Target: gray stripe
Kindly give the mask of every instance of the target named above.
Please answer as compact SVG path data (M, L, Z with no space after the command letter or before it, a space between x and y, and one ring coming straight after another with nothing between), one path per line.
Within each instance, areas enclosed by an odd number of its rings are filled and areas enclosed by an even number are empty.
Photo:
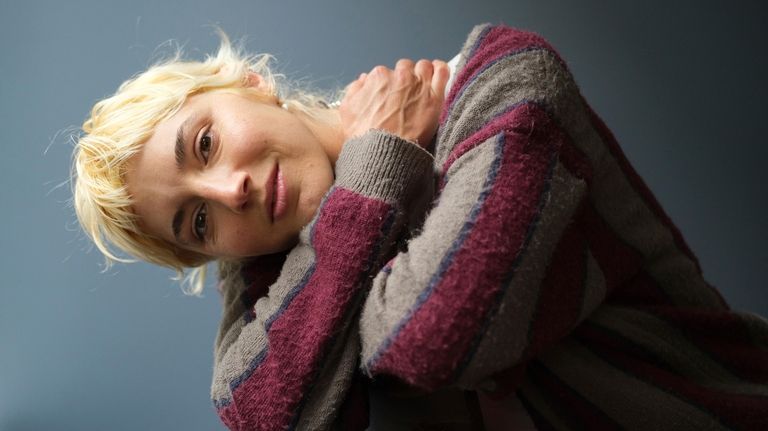
M581 311L579 317L579 321L583 320L602 303L606 295L606 283L604 275L596 260L592 254L588 249L587 251L586 274L584 280L584 291Z
M460 52L461 59L457 64L456 70L459 71L463 69L467 61L472 53L472 51L475 46L479 42L479 38L485 31L492 26L488 23L483 23L485 24L480 24L473 27L464 43Z
M225 273L220 270L222 277L223 289L221 293L221 298L223 306L223 310L215 343L214 360L219 361L224 351L232 341L227 339L227 335L232 332L231 326L239 319L242 318L245 308L240 298L246 287L239 273L239 264L237 268Z
M267 339L264 324L266 317L275 315L283 305L282 301L294 287L300 284L304 274L302 270L310 266L306 264L314 261L314 251L308 247L296 247L288 255L278 282L270 286L269 295L261 298L257 301L254 308L258 319L245 326L241 311L240 317L228 330L217 349L219 359L214 365L214 369L212 389L212 398L217 400L230 397L229 384L240 378L254 360L267 346ZM300 232L306 242L310 232L310 224ZM242 305L237 308L232 307L225 309L225 313L234 311L242 310ZM239 282L234 280L233 285Z
M364 365L368 362L413 307L419 296L427 287L432 276L436 273L445 254L457 238L482 190L486 175L494 160L494 148L496 137L493 137L465 154L452 168L450 174L459 176L450 180L443 189L439 203L425 220L422 234L414 238L409 244L409 251L400 253L397 257L396 266L390 275L381 271L374 280L361 315L362 358Z
M352 138L345 142L341 153L335 165L335 187L343 187L361 194L390 203L395 202L411 202L414 197L410 194L416 189L422 191L432 199L433 190L423 190L429 185L433 184L433 159L430 153L416 145L387 132L376 130L370 130L361 136Z
M359 348L359 340L357 323L345 324L347 331L336 336L333 348L327 357L323 358L323 369L308 394L305 395L305 403L302 407L295 429L302 430L326 430L330 429L350 388L352 379L357 363ZM350 312L352 316L357 315Z
M561 163L557 163L554 169L546 202L527 248L523 253L521 260L504 292L498 311L493 316L468 366L463 371L458 381L459 385L472 388L490 375L516 365L529 343L529 331L537 305L541 283L545 276L550 258L573 214L585 193L586 185L582 180L572 175Z
M740 382L739 378L723 367L705 352L700 350L685 337L679 330L653 315L634 309L615 306L605 306L598 310L590 317L590 321L612 332L616 332L621 336L638 345L643 349L658 357L679 374L708 387L717 387L730 388L740 393L747 389L753 395L768 395L768 387L752 387L759 386Z
M678 249L672 234L631 186L626 176L592 125L575 82L554 54L544 50L532 50L505 57L487 69L468 86L460 100L456 101L439 137L441 145L437 148L436 163L440 168L454 146L507 107L524 99L537 101L543 104L576 145L587 157L594 171L590 198L597 211L607 224L628 245L641 253L648 264L646 270L676 304L696 306L721 307L720 300L715 291L706 284L693 261Z
M723 430L727 429L711 414L671 394L629 375L607 363L573 340L567 339L540 359L551 372L586 399L594 404L612 419L623 427L629 429L674 429Z
M577 87L568 73L561 66L558 60L548 51L537 49L518 53L504 57L474 78L464 90L459 99L455 101L438 137L440 144L436 152L436 163L439 168L443 165L453 147L465 139L509 107L523 100L535 101L552 108L570 113L582 112L581 116L573 119L587 124Z

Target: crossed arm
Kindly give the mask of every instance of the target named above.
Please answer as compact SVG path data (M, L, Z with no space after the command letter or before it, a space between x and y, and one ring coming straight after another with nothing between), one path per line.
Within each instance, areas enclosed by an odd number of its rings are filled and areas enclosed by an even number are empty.
M212 395L219 414L230 429L329 428L346 394L362 343L362 368L370 374L387 374L428 390L451 384L477 388L500 371L524 364L525 360L564 335L601 300L584 301L584 294L561 280L578 275L587 245L571 223L586 195L588 170L546 105L553 102L549 87L539 87L517 70L545 72L571 85L567 71L549 69L561 66L542 40L525 32L499 27L485 30L476 46L464 49L469 59L449 99L439 133L445 157L438 155L441 176L439 197L419 232L404 248L400 242L411 216L427 210L426 196L432 196L432 156L417 146L386 132L370 132L346 144L337 164L337 180L312 221L301 233L299 245L287 256L281 274L252 308L237 302L236 294L229 294L222 329L218 338ZM225 292L242 290L235 277L225 280ZM475 60L487 46L498 58ZM550 306L552 298L561 298L559 308ZM491 63L510 75L494 73Z

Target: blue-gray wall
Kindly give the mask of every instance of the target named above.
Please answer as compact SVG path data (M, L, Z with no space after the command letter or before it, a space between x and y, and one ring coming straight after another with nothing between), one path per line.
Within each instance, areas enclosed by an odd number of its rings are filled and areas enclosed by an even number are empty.
M699 257L706 276L736 308L768 314L768 296L764 290L768 261L765 174L768 157L766 97L766 8L755 2L615 2L453 1L219 1L0 1L0 252L0 430L222 430L208 397L213 341L221 309L215 291L209 289L204 299L184 297L168 272L144 264L122 265L101 274L101 259L78 231L69 200L68 172L70 150L65 128L80 125L94 102L114 91L119 83L147 66L164 40L176 39L196 58L214 49L217 41L209 24L218 24L235 38L247 36L249 50L276 54L281 70L324 87L341 85L377 64L393 65L399 57L452 58L473 24L487 20L535 30L550 39L569 63L586 97L612 128L639 172L643 175Z

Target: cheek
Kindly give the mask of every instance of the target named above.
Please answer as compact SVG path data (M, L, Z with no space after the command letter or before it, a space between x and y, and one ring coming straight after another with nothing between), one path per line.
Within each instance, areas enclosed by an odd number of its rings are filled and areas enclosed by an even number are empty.
M297 212L302 226L310 222L322 202L324 197L333 185L334 178L333 171L329 164L318 164L311 169L307 169L305 177L302 180L302 192L298 204Z

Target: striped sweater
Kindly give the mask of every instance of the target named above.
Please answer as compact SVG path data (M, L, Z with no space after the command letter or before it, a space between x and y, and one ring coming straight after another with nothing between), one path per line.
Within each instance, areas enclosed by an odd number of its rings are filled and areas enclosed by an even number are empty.
M493 400L517 395L538 429L768 429L768 322L756 315L734 312L704 279L699 264L679 232L627 160L610 131L584 101L563 60L549 44L537 35L501 26L480 25L469 34L441 118L435 146L430 153L387 133L374 131L346 143L336 166L336 180L310 224L301 231L299 244L286 255L264 256L242 264L222 264L220 271L224 312L216 341L212 397L218 413L229 429L363 429L367 424L359 370L373 378L393 378L424 391L453 387L476 391Z

